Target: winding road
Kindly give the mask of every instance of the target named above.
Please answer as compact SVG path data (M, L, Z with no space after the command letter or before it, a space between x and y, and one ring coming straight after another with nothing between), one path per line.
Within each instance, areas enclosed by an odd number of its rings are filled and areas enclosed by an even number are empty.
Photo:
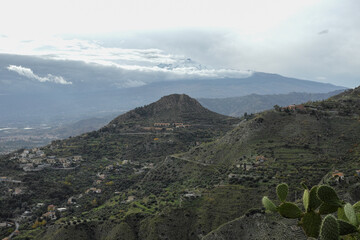
M19 228L19 223L15 221L14 220L15 226L15 230L6 238L11 239Z

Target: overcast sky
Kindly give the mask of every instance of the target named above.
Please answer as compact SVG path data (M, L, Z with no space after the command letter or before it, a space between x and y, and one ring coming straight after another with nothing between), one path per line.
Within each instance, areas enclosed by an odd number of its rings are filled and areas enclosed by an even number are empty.
M287 76L354 87L360 84L360 0L254 0L250 1L232 0L211 1L207 0L151 0L101 0L60 0L3 0L0 10L0 53L35 55L53 59L75 60L138 71L160 71L179 76L190 74L213 77L222 76L247 76L248 70L278 73ZM50 81L62 84L69 84L60 76L49 75L41 77L24 66L8 66L8 70L43 81Z

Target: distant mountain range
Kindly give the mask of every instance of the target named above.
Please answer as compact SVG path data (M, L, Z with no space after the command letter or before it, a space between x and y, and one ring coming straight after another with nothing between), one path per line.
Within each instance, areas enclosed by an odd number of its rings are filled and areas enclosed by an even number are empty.
M246 113L250 114L259 112L273 108L274 105L285 106L292 104L296 104L305 103L309 101L315 101L324 100L340 93L344 90L338 90L327 93L297 93L281 94L265 95L253 94L245 96L240 97L224 98L217 98L213 99L209 98L202 98L198 99L201 104L205 107L215 112L230 116L235 116L239 117Z
M27 56L5 55L0 53L0 126L8 127L8 124L26 125L37 123L67 123L93 117L102 117L117 112L126 111L130 109L150 103L165 95L176 93L184 93L196 98L218 98L237 97L252 94L287 94L291 92L320 93L327 93L332 91L345 89L344 87L286 77L276 74L256 72L246 78L207 78L169 79L165 79L160 75L148 82L141 82L141 76L134 76L124 80L115 68L95 66L75 61L61 61L49 60ZM197 65L190 59L184 61L181 66L201 70L206 68L201 65ZM157 68L168 69L178 68L180 66L162 64ZM60 76L67 82L73 84L57 84L53 81L61 81ZM17 72L8 70L10 65L16 67ZM123 85L124 81L131 81L133 85Z
M55 139L62 139L71 136L76 136L86 132L97 130L109 123L113 119L121 112L106 115L103 113L96 117L84 117L84 119L63 124L55 123L57 124L42 125L37 123L30 127L21 127L15 126L9 129L0 128L0 140L1 142L0 153L6 153L21 148L29 148L43 146ZM294 93L284 94L264 95L252 94L247 96L230 98L223 98L209 99L201 98L197 100L208 109L217 113L230 116L237 117L243 116L245 112L249 114L273 108L274 105L285 106L292 104L298 104L310 101L314 101L326 99L343 91L339 90L328 93ZM161 116L162 119L169 118L182 110L172 108L165 112L166 116ZM127 116L134 113L132 111L120 117ZM161 117L157 115L159 119Z

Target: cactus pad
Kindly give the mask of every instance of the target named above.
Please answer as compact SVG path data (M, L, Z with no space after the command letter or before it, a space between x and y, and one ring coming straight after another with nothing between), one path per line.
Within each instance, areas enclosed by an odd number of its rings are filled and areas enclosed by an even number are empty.
M310 201L309 196L310 198L309 190L307 189L304 190L303 199L303 203L305 211L308 212L309 208L309 203Z
M303 229L305 233L308 237L312 237L317 238L319 234L321 222L321 215L312 211L304 214L304 215L302 218L301 224Z
M357 232L358 231L356 227L348 222L346 221L344 221L340 219L338 219L339 229L339 234L341 235L345 235Z
M315 187L312 187L309 193L309 209L311 210L315 210L321 205L321 201L318 197L317 194L318 186L313 186Z
M321 228L320 231L320 240L338 240L339 238L339 225L335 217L331 215L327 215L322 222Z
M332 206L342 207L342 204L337 195L335 191L332 187L326 185L322 185L318 187L317 191L317 195L320 200L328 205L334 205Z
M338 206L332 205L330 205L326 203L322 203L320 206L319 211L320 214L328 214L336 212L338 210Z
M278 208L278 212L279 210L280 215L286 218L294 218L292 219L300 218L302 214L302 212L298 206L293 203L288 202L284 202L286 203L282 203Z
M280 201L285 202L286 198L288 194L288 185L286 183L282 183L277 186L276 191L278 197Z
M354 226L358 226L358 221L354 208L351 204L347 203L344 207L344 212L346 216L350 223L354 225Z
M264 206L266 209L267 210L272 212L276 212L277 211L277 207L275 205L268 197L264 196L262 200L262 202Z
M337 215L338 219L339 219L349 222L349 221L345 214L344 208L338 208Z

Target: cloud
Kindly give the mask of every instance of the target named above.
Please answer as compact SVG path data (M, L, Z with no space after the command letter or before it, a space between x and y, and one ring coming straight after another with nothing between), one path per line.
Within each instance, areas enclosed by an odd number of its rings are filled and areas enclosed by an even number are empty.
M32 40L20 40L12 39L0 40L0 52L11 54L27 55L40 57L46 60L79 61L86 63L92 66L96 65L117 68L121 74L117 79L122 82L118 87L122 86L127 87L135 85L154 81L197 78L224 78L228 77L237 78L242 78L250 76L252 72L223 68L215 68L203 65L194 60L190 59L191 55L186 55L179 53L172 53L170 49L165 50L155 47L138 45L138 48L132 47L128 47L110 46L105 44L101 44L100 41L92 41L77 39L72 39L50 38L52 39ZM27 74L33 77L33 72L18 69L17 71L23 75ZM128 79L136 79L135 83L127 84ZM44 78L39 77L38 80L43 82ZM154 78L155 74L159 78ZM141 83L137 82L141 78ZM132 76L124 76L124 74Z
M17 73L30 79L34 79L37 80L41 82L51 82L59 84L63 84L65 85L72 84L72 82L70 82L66 81L63 77L59 76L55 76L51 74L47 74L47 76L45 77L41 77L35 74L34 73L30 68L23 67L21 66L10 65L6 68L10 71L13 71Z

